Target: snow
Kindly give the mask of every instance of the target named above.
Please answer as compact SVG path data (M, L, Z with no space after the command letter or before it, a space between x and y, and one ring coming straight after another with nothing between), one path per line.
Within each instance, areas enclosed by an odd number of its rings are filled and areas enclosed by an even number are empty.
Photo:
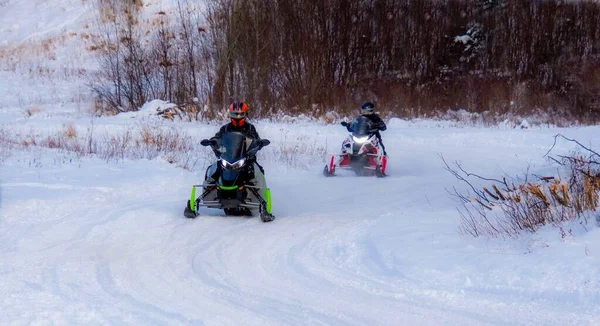
M160 100L155 99L145 103L138 111L125 112L116 116L119 118L128 119L133 119L143 117L147 117L156 116L158 113L168 109L177 107L177 105L166 101Z
M346 134L340 126L308 122L293 124L255 121L260 134L273 142L261 157L273 195L275 221L266 225L257 218L225 217L220 210L203 209L196 220L186 220L182 212L192 184L201 182L204 166L189 172L161 160L123 160L115 163L53 150L32 147L14 150L1 167L2 193L0 227L1 323L116 324L239 324L279 325L284 324L558 324L592 325L599 322L600 292L600 230L590 221L587 233L573 226L574 233L563 239L555 227L517 239L475 239L458 234L457 203L448 196L445 188L462 187L444 169L438 153L448 160L460 160L468 170L488 175L522 173L527 166L538 172L548 168L543 156L553 143L553 134L561 133L592 145L600 143L598 127L559 129L546 128L532 129L467 128L419 126L392 127L383 133L390 157L388 179L360 178L345 172L334 178L322 177L323 157L305 148L297 152L303 164L293 165L277 153L286 141L296 146L322 141L329 152L335 152ZM198 139L212 135L219 125L163 121L197 133ZM96 119L95 125L109 132L133 121L109 117ZM559 143L555 150L563 153L573 148L571 143ZM70 120L82 129L90 121ZM29 128L27 120L18 127Z
M109 117L94 117L88 112L86 99L71 100L86 85L77 78L61 81L21 73L29 64L59 66L71 60L75 68L90 61L89 55L80 52L77 56L57 56L56 63L34 56L22 58L16 70L0 69L0 323L4 325L96 325L100 324L137 325L309 325L401 325L600 325L600 229L596 221L566 224L564 237L554 226L514 239L473 238L459 233L458 203L448 194L448 189L466 190L465 186L445 170L440 155L449 162L460 161L466 170L489 177L522 175L528 168L531 174L549 175L557 171L544 156L559 133L593 148L600 148L600 127L544 128L521 119L490 127L444 120L418 119L410 121L392 118L382 135L389 154L388 178L356 177L345 171L330 179L320 174L329 154L336 153L347 133L337 124L327 124L304 117L253 121L262 137L272 140L259 154L273 198L274 222L262 223L259 218L226 217L221 210L201 209L201 216L193 220L182 217L192 184L199 184L214 154L198 145L190 155L201 159L188 171L160 156L150 159L127 157L110 160L63 150L3 142L7 138L48 137L72 125L83 138L90 129L99 140L144 126L175 129L197 141L215 134L222 122L174 122L155 115L156 110L171 104L155 99L137 112ZM10 0L0 3L1 39L11 46L84 25L87 2L25 1ZM560 139L552 151L557 155L569 153L576 145ZM59 45L56 52L65 54L77 46L75 41ZM14 35L10 30L14 26L25 34ZM36 13L43 6L47 15Z
M472 39L470 35L464 34L466 35L460 35L455 37L455 42L462 42L460 43L466 44L470 41L472 41Z
M5 6L0 6L0 20L2 24L0 28L0 39L15 43L23 42L32 39L41 39L49 35L56 34L57 31L65 31L71 28L80 28L79 22L89 7L81 4L82 0L65 0L59 1L37 0L22 1L12 0L7 0Z

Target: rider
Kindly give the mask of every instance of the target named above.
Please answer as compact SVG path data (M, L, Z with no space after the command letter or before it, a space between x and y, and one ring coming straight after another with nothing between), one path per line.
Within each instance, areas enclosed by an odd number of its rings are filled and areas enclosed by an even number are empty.
M224 133L234 131L244 133L248 137L256 140L260 140L260 137L255 128L252 124L246 121L248 107L246 103L239 101L233 101L228 108L228 112L230 116L230 123L223 125L217 133L210 139L220 140ZM215 150L215 154L218 156L218 154ZM213 152L215 149L213 147Z
M261 139L254 125L247 121L246 122L248 108L247 104L241 101L234 101L229 105L228 111L230 118L230 122L222 126L218 132L210 140L220 140L225 132L240 132L246 135L247 137L257 141ZM256 164L264 176L264 170L262 166L256 162L256 158L254 157L246 162L252 166ZM219 157L218 146L213 146L212 149L216 156Z
M365 102L361 107L361 115L367 117L373 124L376 129L375 134L384 153L387 157L387 154L379 131L385 131L387 128L385 123L378 114L375 113L375 105L371 102ZM347 127L348 131L353 132L350 129L350 123L345 127Z

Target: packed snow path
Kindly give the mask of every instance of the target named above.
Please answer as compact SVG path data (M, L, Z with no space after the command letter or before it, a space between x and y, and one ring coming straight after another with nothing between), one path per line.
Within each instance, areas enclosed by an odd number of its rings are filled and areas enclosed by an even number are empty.
M543 170L543 155L552 144L554 134L561 131L598 144L598 129L562 130L531 130L399 128L392 128L383 135L390 155L389 178L357 178L346 172L332 179L321 176L322 164L317 162L307 169L283 167L281 163L265 160L268 184L273 190L275 222L263 224L259 218L225 217L221 210L201 209L202 216L192 220L183 218L183 209L192 184L198 183L202 172L192 173L160 161L127 161L116 164L95 159L65 160L60 154L23 152L12 155L1 169L0 246L0 324L74 324L309 325L397 325L566 324L589 325L600 323L599 245L597 228L566 241L554 230L517 240L484 240L465 237L456 231L460 221L455 204L445 190L460 185L443 167L439 153L449 161L460 159L468 169L484 174L524 172L529 164ZM314 126L305 128L329 133L328 148L337 149L345 134L336 127ZM273 141L272 147L282 140L274 130L288 127L262 125L263 136ZM573 144L563 144L557 149L570 150Z

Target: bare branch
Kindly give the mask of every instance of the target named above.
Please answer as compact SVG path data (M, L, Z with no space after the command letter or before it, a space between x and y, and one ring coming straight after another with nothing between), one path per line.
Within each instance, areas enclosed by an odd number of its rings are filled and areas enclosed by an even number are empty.
M574 142L575 143L582 148L596 156L600 157L600 154L582 144L578 141L574 139L568 138L561 134L558 134L554 136L554 140L553 144L546 154L543 157L549 156L548 155L556 145L557 144L557 140L559 137L564 139L570 142Z

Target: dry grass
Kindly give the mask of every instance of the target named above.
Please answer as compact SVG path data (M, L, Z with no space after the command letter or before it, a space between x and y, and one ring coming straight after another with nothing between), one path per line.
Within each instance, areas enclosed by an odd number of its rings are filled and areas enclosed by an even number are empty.
M88 46L87 49L89 52L93 52L101 50L103 48L99 45L93 45L95 44Z
M280 134L282 138L259 152L262 157L267 157L279 163L296 168L309 168L317 161L322 162L328 155L326 144L322 139L313 135L298 135L294 133L290 134L287 130L281 129Z
M98 134L92 125L87 128L87 132L80 132L72 125L65 125L61 130L49 135L40 135L31 131L28 135L23 135L0 128L0 149L2 153L8 153L10 148L14 146L49 148L74 154L79 157L88 156L96 156L107 161L117 161L125 159L152 159L161 158L170 163L189 170L193 170L201 163L207 164L212 158L212 152L201 146L195 139L173 126L166 127L158 123L143 123L136 126L130 126L118 132L107 134Z
M32 106L25 110L24 115L27 117L31 117L38 114L42 112L41 108L38 106Z
M21 43L15 46L5 47L5 54L7 58L20 58L16 61L20 61L24 58L35 59L43 59L56 60L56 55L55 50L60 46L64 45L67 36L56 36L38 41L30 41L25 43Z
M12 141L12 137L13 132L3 128L0 128L0 163L4 163L8 157L12 156L11 155L16 144Z
M68 139L75 139L77 136L77 132L74 126L72 125L65 125L63 129L63 135Z
M491 191L487 186L480 190L475 187L467 180L467 176L477 176L466 172L458 165L458 170L452 169L446 164L446 168L460 180L469 184L473 192L464 194L454 191L453 195L459 198L462 205L461 211L461 232L475 237L482 236L494 237L501 236L515 237L525 232L535 232L544 226L551 225L561 229L564 224L571 221L577 221L584 227L590 219L598 219L600 180L600 167L593 157L585 158L576 152L554 161L559 164L564 173L564 177L537 177L536 183L525 180L510 180L505 177L501 180L495 180ZM493 179L481 178L488 181ZM526 179L533 177L528 175Z
M126 159L162 159L170 163L188 170L202 169L209 164L213 163L215 159L213 152L208 148L200 145L198 137L192 137L177 127L177 124L171 124L158 120L153 122L144 122L126 127L118 131L98 133L92 125L85 127L68 124L51 134L40 134L33 131L23 134L0 128L0 147L6 154L11 151L7 149L16 146L54 149L78 157L94 156L110 162L118 161ZM316 160L322 160L327 156L328 152L319 135L305 135L300 138L295 134L288 134L286 130L281 130L282 140L276 142L260 151L258 155L260 161L267 160L291 167L302 168L307 168L312 166Z

